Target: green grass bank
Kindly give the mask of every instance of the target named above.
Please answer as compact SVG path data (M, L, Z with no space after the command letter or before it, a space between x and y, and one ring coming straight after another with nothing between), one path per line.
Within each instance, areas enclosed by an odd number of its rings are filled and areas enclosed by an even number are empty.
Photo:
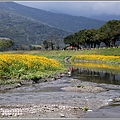
M61 71L58 70L57 72L57 70L52 72L46 71L47 72L50 74L48 75L52 77L53 74L59 72L57 73L61 72L65 72L63 71L67 70L66 67L66 62L65 64L64 60L66 57L70 58L76 55L95 55L93 56L97 55L110 56L118 56L119 58L120 54L120 48L106 48L104 49L99 49L83 50L77 50L79 51L71 50L42 50L26 51L10 51L0 52L0 54L7 54L5 53L10 54L27 54L35 56L41 56L56 60L57 61L61 64L63 65L64 69ZM17 80L13 79L14 82L12 82L11 78L10 81L10 83L14 84L13 83L17 82L15 81L19 81L21 80ZM116 63L116 60L112 60L112 63ZM34 76L36 79L36 76L40 76L38 74L35 76L35 73ZM9 83L9 82L8 82L7 82L4 84ZM88 57L85 58L88 59ZM117 63L119 61L118 59Z

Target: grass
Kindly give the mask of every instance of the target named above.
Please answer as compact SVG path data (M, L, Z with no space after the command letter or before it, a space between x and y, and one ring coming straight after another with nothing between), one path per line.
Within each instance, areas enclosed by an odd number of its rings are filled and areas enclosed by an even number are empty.
M94 55L92 54L96 55L100 55L111 56L120 56L120 48L108 48L104 49L99 49L83 50L76 51L74 50L65 50L67 51L61 50L41 50L37 51L39 50L29 51L8 51L4 53L9 53L16 54L14 53L18 54L16 53L21 54L28 54L40 56L44 56L48 58L54 59L60 62L60 63L65 65L67 63L64 63L64 59L67 57L71 57L75 55Z
M10 51L0 52L3 53L11 53L15 54L16 53L23 54L27 54L38 55L47 57L52 58L58 58L56 57L61 58L63 58L67 56L79 55L86 54L96 54L109 56L113 55L111 56L120 56L120 48L107 48L103 49L102 48L98 49L84 50L77 50L79 51L71 50L64 50L66 51L62 50L40 50L26 51L21 50L19 51Z
M83 50L76 51L74 50L65 50L67 51L61 50L41 50L37 51L39 50L29 51L10 51L0 52L0 54L10 54L14 55L18 54L22 55L26 54L34 56L43 57L50 58L48 59L53 59L58 62L62 65L61 69L56 69L51 71L47 67L45 71L40 70L36 71L36 69L34 72L29 70L28 68L27 72L24 72L24 69L17 70L18 73L20 73L16 75L16 73L12 72L11 73L13 77L10 77L10 79L9 78L9 76L4 75L7 72L3 72L3 76L1 77L4 77L4 81L0 82L0 84L14 83L16 80L16 82L20 80L21 79L27 79L27 80L31 79L35 79L35 80L45 77L52 77L54 73L55 74L59 72L63 72L67 69L65 68L66 66L66 62L65 64L64 59L67 57L71 57L75 55L97 55L114 56L120 56L120 48L109 48L111 49L105 48L107 49L99 49ZM10 81L6 81L6 79L9 79ZM117 62L115 61L111 61L115 63ZM16 78L17 80L13 79ZM12 78L13 80L13 81L11 80ZM21 68L23 68L22 66Z

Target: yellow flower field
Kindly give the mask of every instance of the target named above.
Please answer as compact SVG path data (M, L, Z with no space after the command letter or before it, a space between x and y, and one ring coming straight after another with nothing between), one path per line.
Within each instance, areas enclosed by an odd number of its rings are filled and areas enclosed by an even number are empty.
M0 79L7 77L7 78L11 78L11 77L13 78L17 76L17 77L23 75L29 75L31 73L35 74L36 73L38 74L42 72L42 73L46 73L50 71L54 71L62 69L62 66L56 61L55 60L46 58L47 57L36 56L25 54L0 54Z
M96 61L106 62L110 62L113 63L111 62L120 63L120 56L107 56L101 55L97 55L91 54L93 55L76 55L71 58L72 61L76 60L75 61L83 60Z

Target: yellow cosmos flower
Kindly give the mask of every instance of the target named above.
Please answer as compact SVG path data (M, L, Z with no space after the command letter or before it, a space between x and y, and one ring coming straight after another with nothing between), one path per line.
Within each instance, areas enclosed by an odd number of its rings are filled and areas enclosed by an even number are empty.
M0 74L4 73L2 72L7 73L5 72L12 73L13 71L17 71L16 72L21 70L26 71L37 71L52 70L56 70L60 68L61 66L58 62L52 59L49 59L45 57L38 56L34 56L26 54L0 54Z

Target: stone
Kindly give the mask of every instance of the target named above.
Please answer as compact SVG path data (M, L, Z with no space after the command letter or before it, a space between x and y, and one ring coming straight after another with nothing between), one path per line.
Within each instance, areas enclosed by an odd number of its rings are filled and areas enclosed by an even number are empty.
M61 113L60 114L61 117L65 117L65 115Z

